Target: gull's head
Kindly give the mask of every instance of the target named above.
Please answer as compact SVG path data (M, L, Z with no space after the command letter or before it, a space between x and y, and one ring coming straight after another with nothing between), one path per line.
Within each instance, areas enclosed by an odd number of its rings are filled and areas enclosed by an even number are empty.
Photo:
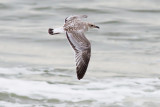
M89 28L98 28L99 30L100 27L90 23L88 23Z

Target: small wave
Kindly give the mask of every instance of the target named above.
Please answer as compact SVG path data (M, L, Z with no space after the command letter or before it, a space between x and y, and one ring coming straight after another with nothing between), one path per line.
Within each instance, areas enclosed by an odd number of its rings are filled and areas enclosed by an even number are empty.
M105 24L103 25L108 24L118 24L127 23L122 21L117 20L113 20L111 21L105 21L97 23L99 24Z
M62 7L64 8L59 8L57 9L69 12L76 12L89 13L94 13L99 14L106 13L110 13L108 11L104 11L99 9L85 8L76 8L66 7Z
M153 10L155 9L151 10L145 10L138 9L134 10L127 10L133 12L148 13L160 13L160 10Z
M31 9L39 11L47 10L51 10L53 8L51 7L47 6L45 7L36 7Z
M8 9L11 9L12 7L8 5L0 3L0 8L1 10L6 9L4 10Z
M5 102L6 101L12 103L16 103L23 104L27 103L32 104L43 104L44 102L47 103L60 103L61 101L57 99L51 99L53 98L49 99L44 99L46 98L42 99L44 98L41 99L29 97L27 96L19 95L15 93L1 92L0 93L0 100Z

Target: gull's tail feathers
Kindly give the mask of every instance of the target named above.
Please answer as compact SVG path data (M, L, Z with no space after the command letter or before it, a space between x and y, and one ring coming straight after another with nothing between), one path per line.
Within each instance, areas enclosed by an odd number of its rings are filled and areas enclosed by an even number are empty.
M61 28L54 28L56 29L49 28L48 31L49 34L52 35L63 33L65 32L63 28L64 27L59 27Z

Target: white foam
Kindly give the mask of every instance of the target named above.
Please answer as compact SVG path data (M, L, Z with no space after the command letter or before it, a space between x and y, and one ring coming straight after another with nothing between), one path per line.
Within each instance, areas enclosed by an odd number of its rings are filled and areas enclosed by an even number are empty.
M158 100L155 98L160 98L160 91L153 86L157 84L153 82L155 82L160 83L158 79L136 79L138 80L130 79L113 79L110 83L106 80L102 82L94 82L86 84L76 85L56 84L49 84L43 81L29 81L16 79L12 79L0 78L0 92L14 93L18 95L27 96L36 99L54 99L52 98L58 99L61 101L70 101L75 102L83 100L92 100L97 102L95 103L102 103L109 104L117 102L121 103L129 97L131 99L142 98L144 102L150 98L151 97L153 98L149 100L152 102L156 102ZM137 102L141 102L143 101L139 101ZM149 90L151 91L146 91Z
M59 101L66 102L75 102L91 100L93 104L98 106L101 104L108 105L115 104L120 106L121 105L125 105L125 103L133 103L132 105L137 106L141 106L146 107L148 106L144 106L146 102L150 102L155 104L159 104L160 94L159 85L160 87L160 80L157 78L141 78L113 77L109 77L105 79L104 78L92 79L94 78L87 80L87 79L79 81L80 80L71 80L74 78L68 77L67 78L67 79L62 78L61 75L55 77L55 75L51 75L50 77L46 76L38 78L38 82L36 79L26 78L25 79L21 78L12 78L0 77L0 93L13 93L20 96L26 96L30 98L42 100L43 99L58 99ZM34 72L29 70L25 68L0 68L0 74L13 75L20 73L22 73L25 75L30 74L32 74L27 76L32 76L32 78L36 78ZM36 72L36 74L41 74L41 72ZM68 78L72 78L69 81ZM49 82L53 83L51 84L47 83ZM71 86L70 83L74 83ZM133 102L136 101L135 105Z

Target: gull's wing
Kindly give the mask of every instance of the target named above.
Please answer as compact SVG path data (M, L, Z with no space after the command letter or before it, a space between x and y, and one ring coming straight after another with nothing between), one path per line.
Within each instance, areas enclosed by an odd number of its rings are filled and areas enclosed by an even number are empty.
M87 18L89 16L85 15L74 15L70 16L65 19L65 24L68 20L69 21L77 19L81 20L83 18Z
M85 36L83 32L78 32L73 31L69 32L66 32L67 39L68 39L71 45L75 52L75 56L76 66L77 77L79 80L82 79L87 69L90 58L91 52L91 47L90 43L86 37Z

